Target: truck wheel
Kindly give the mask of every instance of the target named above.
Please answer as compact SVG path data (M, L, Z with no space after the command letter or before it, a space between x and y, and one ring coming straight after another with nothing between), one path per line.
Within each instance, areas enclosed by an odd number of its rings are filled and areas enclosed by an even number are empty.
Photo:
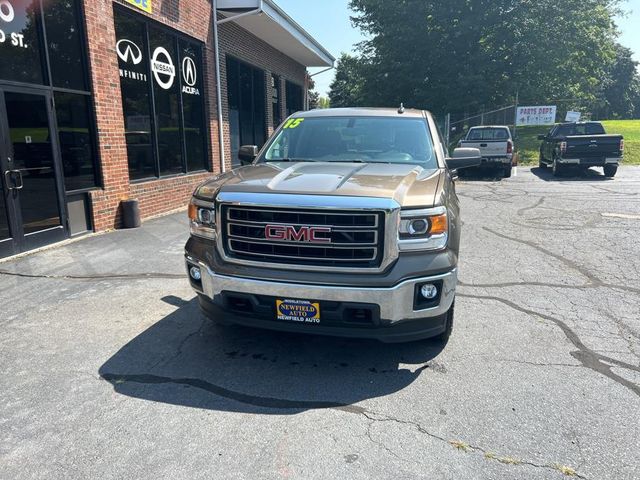
M509 165L505 167L503 175L504 178L510 178L512 174L512 167L513 166Z
M611 178L615 176L617 172L618 166L616 165L610 164L612 165L606 165L603 167L604 173L605 176Z
M559 164L558 163L556 159L554 159L552 165L552 172L555 177L559 177L562 175L563 171L563 167Z
M540 151L539 158L539 165L538 165L540 169L544 169L543 170L547 168L547 164L545 163L544 162L544 158L541 152Z
M454 318L454 313L455 299L454 302L447 313L447 322L445 331L436 337L435 336L435 340L441 342L445 344L447 343L451 335L453 330Z

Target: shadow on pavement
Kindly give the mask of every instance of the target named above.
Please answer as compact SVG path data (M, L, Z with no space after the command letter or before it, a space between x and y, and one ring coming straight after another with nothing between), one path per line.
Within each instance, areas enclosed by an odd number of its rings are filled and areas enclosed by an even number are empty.
M460 179L466 181L490 181L492 182L504 180L502 171L494 168L486 167L473 167L459 170L458 173Z
M187 302L175 297L164 297L164 301L180 308L156 323L126 344L99 369L100 376L110 382L116 392L132 397L176 405L233 412L292 414L316 408L337 408L353 411L363 411L353 403L372 398L385 396L403 389L416 380L425 369L433 370L438 374L446 373L445 367L432 360L443 350L442 342L426 341L404 344L384 344L373 341L293 334L237 327L218 327L202 315L196 299Z
M558 177L554 176L550 167L545 169L539 167L531 168L531 173L542 180L547 181L610 181L615 179L613 178L605 177L604 174L591 168L587 169L581 169L577 167L569 167Z

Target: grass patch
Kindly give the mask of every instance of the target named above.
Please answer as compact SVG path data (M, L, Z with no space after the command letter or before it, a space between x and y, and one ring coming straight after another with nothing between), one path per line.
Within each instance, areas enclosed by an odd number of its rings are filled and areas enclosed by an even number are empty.
M577 474L576 470L570 467L558 464L554 465L554 468L559 471L566 476L570 476L572 477L577 475Z
M607 133L616 134L620 134L624 136L625 144L624 159L623 164L630 165L640 165L640 120L611 120L602 122ZM525 127L518 127L515 142L519 156L519 163L522 165L530 165L537 164L539 155L539 147L541 142L537 139L537 135L548 133L549 127L544 126L529 126Z
M449 441L449 442L454 448L467 452L470 450L470 446L466 443L462 442L463 441L451 440L453 441Z

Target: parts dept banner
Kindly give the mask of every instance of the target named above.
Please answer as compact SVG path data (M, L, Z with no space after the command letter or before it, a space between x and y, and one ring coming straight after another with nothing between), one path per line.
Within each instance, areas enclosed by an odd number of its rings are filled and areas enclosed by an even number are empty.
M519 126L544 125L552 125L555 123L556 119L557 106L525 106L517 108L516 125Z
M152 0L126 0L127 2L148 13L152 13Z

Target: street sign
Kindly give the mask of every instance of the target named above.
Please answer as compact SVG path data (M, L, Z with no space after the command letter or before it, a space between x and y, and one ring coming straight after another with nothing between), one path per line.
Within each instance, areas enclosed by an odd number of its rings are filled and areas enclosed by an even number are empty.
M557 107L555 106L525 106L517 108L516 122L517 126L540 125L551 125L555 123Z

